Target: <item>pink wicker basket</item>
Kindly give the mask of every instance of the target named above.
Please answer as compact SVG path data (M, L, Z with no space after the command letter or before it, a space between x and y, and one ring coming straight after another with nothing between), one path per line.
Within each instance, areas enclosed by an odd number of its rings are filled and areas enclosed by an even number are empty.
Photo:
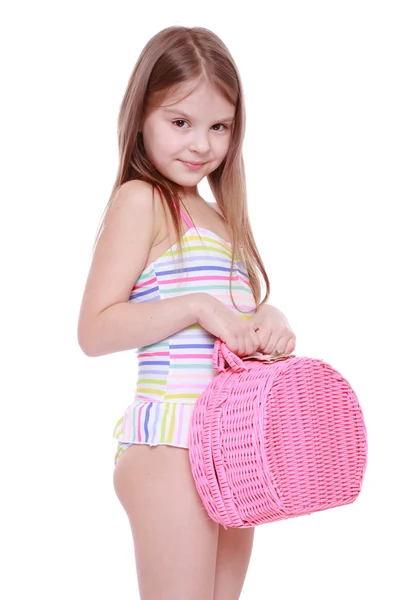
M189 442L189 453L192 471L197 490L211 519L225 527L244 528L310 513L352 503L360 493L367 462L367 436L362 411L355 394L347 381L333 368L321 360L302 357L288 356L267 360L241 359L229 350L218 338L214 344L213 364L218 373L197 400L192 417ZM230 368L225 369L225 360Z

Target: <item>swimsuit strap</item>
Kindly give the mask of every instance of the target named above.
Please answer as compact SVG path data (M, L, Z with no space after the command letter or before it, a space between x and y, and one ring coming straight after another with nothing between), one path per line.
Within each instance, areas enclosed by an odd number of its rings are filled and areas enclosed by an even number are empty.
M188 227L190 229L194 227L194 224L184 212L181 208L180 210L180 214L182 218ZM159 190L162 195L162 191L160 187L158 186L156 186ZM177 208L176 204L174 201L175 208Z
M180 214L182 218L185 222L189 229L193 228L194 226L194 225L187 215L186 215L182 209L180 209ZM176 205L175 206L176 208Z

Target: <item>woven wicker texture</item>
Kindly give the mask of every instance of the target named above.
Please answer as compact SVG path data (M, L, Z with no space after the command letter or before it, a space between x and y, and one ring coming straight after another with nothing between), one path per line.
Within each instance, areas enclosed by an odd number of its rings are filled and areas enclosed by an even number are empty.
M367 441L365 425L360 405L354 392L347 381L335 370L322 360L302 357L288 357L269 364L256 360L242 360L230 351L220 340L216 340L213 358L214 368L220 372L197 400L192 417L189 446L190 463L197 490L211 519L227 527L249 527L281 519L308 514L354 502L361 490L367 459Z

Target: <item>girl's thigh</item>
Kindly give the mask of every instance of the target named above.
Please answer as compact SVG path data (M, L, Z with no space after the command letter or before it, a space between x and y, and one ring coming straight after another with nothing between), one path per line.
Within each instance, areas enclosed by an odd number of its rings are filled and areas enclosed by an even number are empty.
M136 569L141 600L161 599L166 600L212 600L213 595L218 542L218 525L209 519L195 488L189 462L189 455L186 449L164 446L133 445L122 454L116 464L113 479L116 494L128 516L134 542Z
M220 525L219 532L219 537L216 567L216 574L213 600L237 600L240 596L245 580L251 556L253 545L255 528L230 528L226 530Z

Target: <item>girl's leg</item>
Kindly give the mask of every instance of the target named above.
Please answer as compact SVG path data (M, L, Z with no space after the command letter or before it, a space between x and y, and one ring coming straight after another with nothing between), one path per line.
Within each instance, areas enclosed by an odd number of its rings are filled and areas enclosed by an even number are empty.
M250 559L253 544L254 534L254 528L238 529L224 529L221 525L219 531L219 536L214 593L213 600L238 600L242 590Z
M136 568L141 600L213 600L213 595L218 542L218 526L208 516L197 493L191 473L188 450L165 446L131 445L116 462L113 479L115 492L129 518L134 544Z

